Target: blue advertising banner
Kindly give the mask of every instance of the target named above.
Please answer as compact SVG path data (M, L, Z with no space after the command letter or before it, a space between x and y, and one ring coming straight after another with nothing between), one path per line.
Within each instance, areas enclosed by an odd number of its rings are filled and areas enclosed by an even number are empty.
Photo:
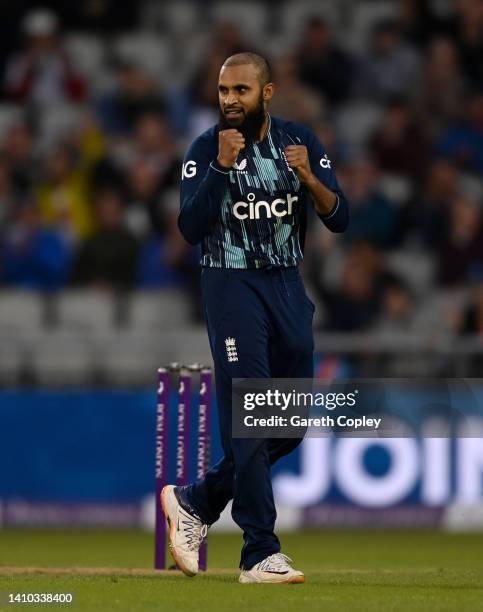
M154 493L154 483L156 394L144 391L9 391L0 393L0 499L4 502L19 500L38 503L93 504L134 504ZM377 510L392 507L440 508L452 503L479 504L483 503L483 438L325 438L307 438L298 449L278 463L273 470L274 490L279 503L304 509L317 508L324 504L347 509L354 507ZM221 456L215 406L213 415L212 464ZM169 440L170 474L174 479L176 434L171 432ZM195 474L195 453L191 454L190 474ZM170 406L171 421L175 422L176 404Z

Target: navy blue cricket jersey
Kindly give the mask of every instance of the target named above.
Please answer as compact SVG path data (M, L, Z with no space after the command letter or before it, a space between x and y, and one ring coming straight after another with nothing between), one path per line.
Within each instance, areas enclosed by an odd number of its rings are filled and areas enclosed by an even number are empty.
M302 125L276 118L270 117L269 129L262 142L250 144L241 150L236 162L230 170L218 165L218 126L214 126L197 138L189 148L184 160L181 190L181 207L179 217L179 229L190 244L202 243L201 265L206 267L227 268L259 268L269 266L287 267L296 265L303 259L303 245L308 206L311 201L310 194L287 163L284 152L288 145L306 145L312 172L326 187L336 194L336 204L328 216L319 216L330 230L336 232L344 231L348 222L348 206L326 153L314 133Z

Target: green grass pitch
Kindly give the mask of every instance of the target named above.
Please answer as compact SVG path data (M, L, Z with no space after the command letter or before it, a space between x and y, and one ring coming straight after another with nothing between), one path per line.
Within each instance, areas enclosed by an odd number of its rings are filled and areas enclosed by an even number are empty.
M209 540L209 571L189 580L176 571L156 572L152 570L153 534L134 531L108 531L16 530L0 532L0 590L3 598L0 610L29 609L71 609L75 612L87 610L112 611L141 611L145 610L238 612L279 610L285 612L308 610L341 611L438 611L459 612L483 610L483 534L448 534L430 531L356 530L306 531L281 535L284 552L293 558L295 566L306 572L306 583L302 585L239 585L237 568L241 537L236 534L211 534ZM69 592L74 594L74 603L54 606L6 604L5 592Z

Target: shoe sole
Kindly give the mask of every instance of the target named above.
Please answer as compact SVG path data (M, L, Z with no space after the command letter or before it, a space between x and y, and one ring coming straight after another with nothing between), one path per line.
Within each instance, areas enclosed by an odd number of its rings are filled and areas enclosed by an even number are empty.
M174 487L167 485L162 490L160 495L162 508L168 524L169 528L170 552L175 562L178 567L186 576L190 577L194 577L196 574L188 570L180 560L176 554L175 547L173 543L174 539L175 526L173 521L171 521L167 508L167 503L165 498Z
M290 579L281 581L267 581L243 580L239 580L240 584L301 584L305 583L305 576L297 576Z

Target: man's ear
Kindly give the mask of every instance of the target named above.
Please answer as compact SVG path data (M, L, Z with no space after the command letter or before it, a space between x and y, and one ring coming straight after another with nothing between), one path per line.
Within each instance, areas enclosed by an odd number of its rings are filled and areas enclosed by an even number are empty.
M263 100L268 102L272 97L274 93L274 84L272 83L267 83L263 88Z

